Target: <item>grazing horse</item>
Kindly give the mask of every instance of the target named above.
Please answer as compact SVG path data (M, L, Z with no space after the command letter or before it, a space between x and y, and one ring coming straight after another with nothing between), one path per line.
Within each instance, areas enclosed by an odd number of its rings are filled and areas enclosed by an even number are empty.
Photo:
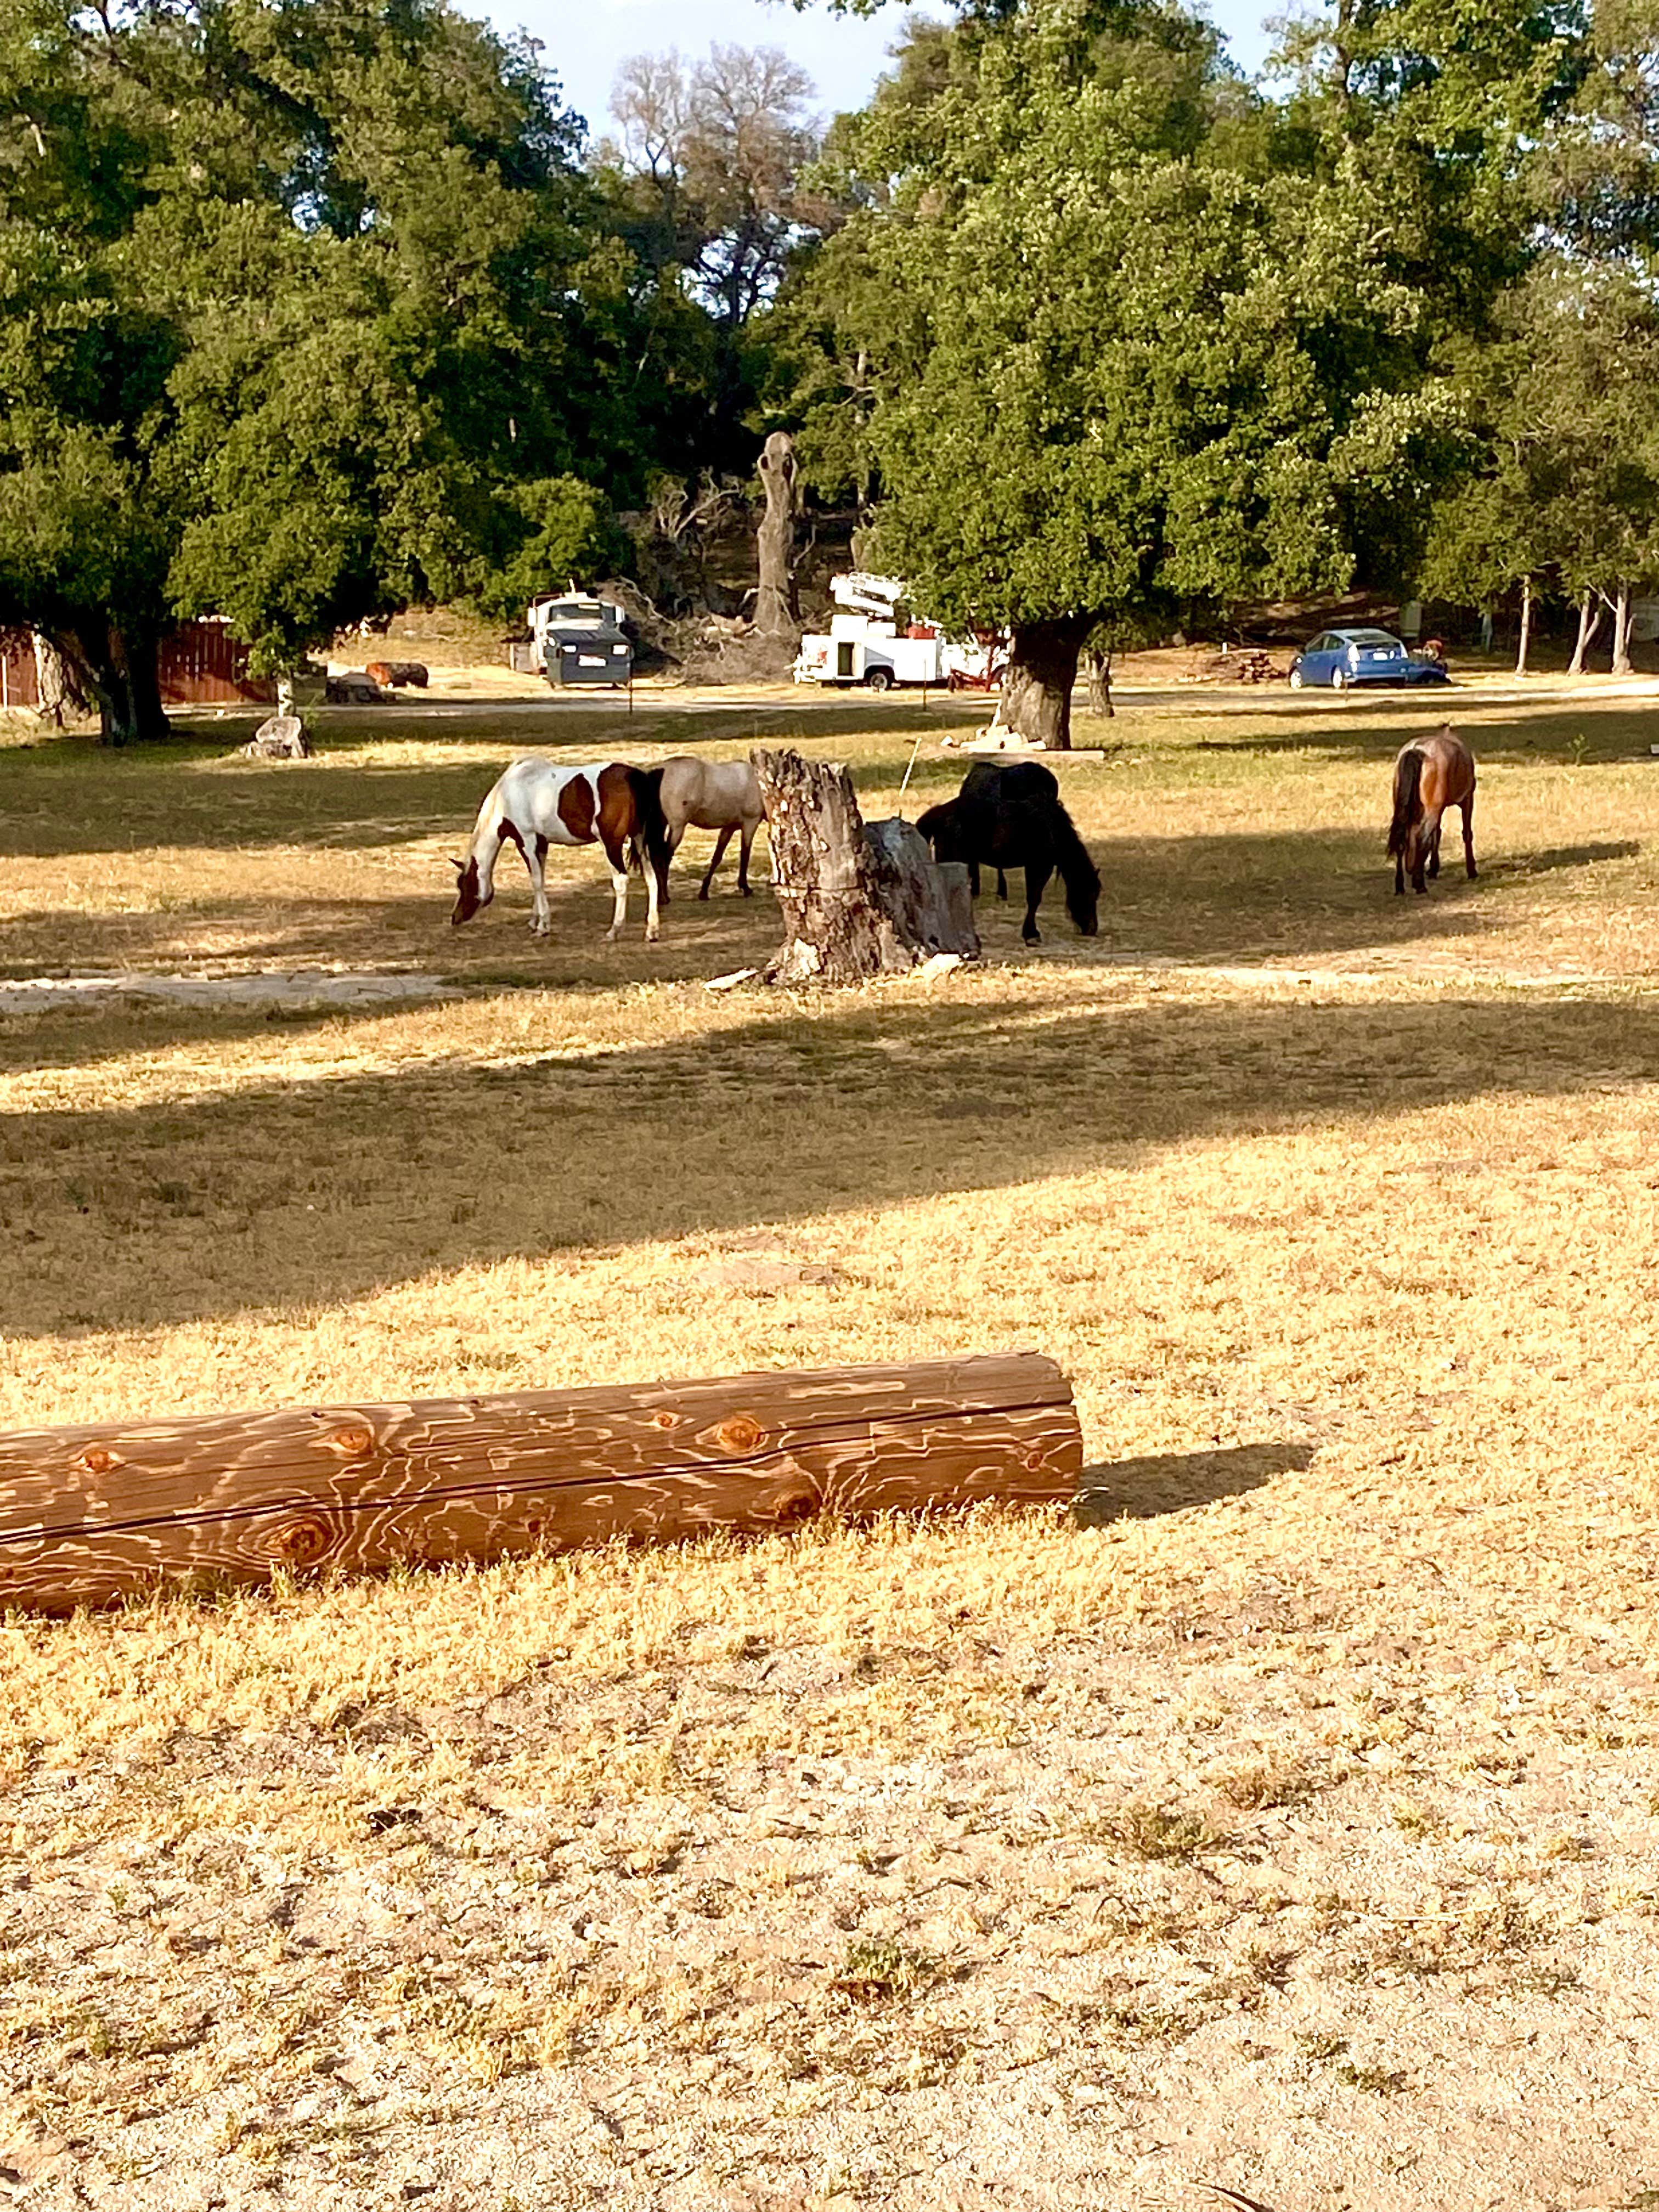
M1394 809L1386 851L1395 862L1395 894L1402 895L1407 873L1419 894L1426 891L1426 877L1438 877L1442 816L1449 805L1461 809L1467 873L1472 880L1477 874L1472 834L1476 777L1475 764L1468 748L1445 724L1435 736L1407 744L1396 757L1393 784Z
M601 845L611 865L615 900L614 921L606 936L614 939L626 922L629 871L643 873L647 894L647 942L659 937L659 890L667 868L668 848L659 797L660 772L616 762L565 767L532 756L515 761L492 787L481 805L466 860L453 862L460 878L451 923L459 927L489 903L494 895L493 873L501 850L508 842L517 846L528 870L533 894L532 933L547 934L551 921L543 866L549 846Z
M1051 770L1033 761L1001 765L989 762L979 762L970 768L961 787L960 796L988 804L998 792L1008 799L1028 799L1037 804L1046 799L1059 804L1059 781ZM1000 902L1007 901L1006 872L1000 866L996 872L996 896ZM976 899L980 894L978 863L969 863L971 895Z
M1101 879L1058 795L1058 784L1049 771L1034 763L1021 763L1003 770L982 763L970 770L957 799L925 811L916 825L940 862L966 862L975 896L981 863L996 867L1000 881L1006 868L1024 867L1027 907L1020 933L1027 944L1039 943L1036 910L1050 876L1058 871L1065 885L1066 908L1080 934L1097 935Z
M712 880L734 832L742 831L737 888L744 897L753 896L748 877L749 854L764 812L755 769L745 761L718 762L695 756L672 756L660 770L660 802L666 823L668 855L672 859L690 825L718 831L718 839L697 896L708 900ZM665 872L661 894L665 902L668 897Z

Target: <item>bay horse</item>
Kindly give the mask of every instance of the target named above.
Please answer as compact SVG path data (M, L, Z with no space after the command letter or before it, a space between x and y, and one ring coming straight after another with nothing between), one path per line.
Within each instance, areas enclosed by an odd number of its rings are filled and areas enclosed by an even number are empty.
M611 866L616 910L607 938L614 939L625 924L630 871L643 874L647 895L647 942L659 939L659 893L668 864L666 830L659 798L661 772L615 762L564 767L538 757L526 757L514 762L490 789L479 810L466 860L453 861L459 880L451 924L459 926L492 902L495 862L506 843L516 844L527 868L533 893L532 933L548 934L551 921L543 865L550 846L600 845Z
M1469 750L1448 724L1431 738L1407 744L1395 758L1393 784L1394 808L1386 850L1395 863L1395 893L1402 895L1407 873L1417 893L1426 891L1426 878L1439 874L1442 816L1449 805L1460 807L1468 878L1477 878L1472 830L1476 781L1475 763Z
M750 850L764 811L756 771L747 761L719 762L696 756L672 756L660 770L660 802L666 825L668 855L672 859L690 825L718 831L718 839L697 896L707 901L714 877L734 832L741 832L737 889L744 898L753 896L747 875ZM665 873L661 896L667 900Z
M1057 780L1037 763L1016 763L1004 769L984 762L970 769L956 799L926 811L915 825L940 862L966 862L972 891L978 896L980 865L994 866L1001 884L1006 870L1020 866L1025 873L1026 908L1021 934L1026 944L1040 943L1036 910L1050 877L1058 871L1064 884L1067 910L1081 935L1097 935L1101 879L1060 799Z

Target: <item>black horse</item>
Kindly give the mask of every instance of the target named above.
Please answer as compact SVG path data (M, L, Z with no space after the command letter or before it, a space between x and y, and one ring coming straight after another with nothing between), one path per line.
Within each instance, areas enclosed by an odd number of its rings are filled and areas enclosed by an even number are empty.
M973 895L978 897L980 865L995 866L1003 896L1005 871L1020 866L1025 872L1027 908L1021 931L1025 943L1041 942L1036 914L1048 881L1057 871L1064 883L1067 910L1081 934L1096 935L1101 879L1060 799L1058 782L1051 771L1036 763L1018 763L1004 768L981 762L970 769L957 798L926 811L916 826L932 846L937 861L967 863Z

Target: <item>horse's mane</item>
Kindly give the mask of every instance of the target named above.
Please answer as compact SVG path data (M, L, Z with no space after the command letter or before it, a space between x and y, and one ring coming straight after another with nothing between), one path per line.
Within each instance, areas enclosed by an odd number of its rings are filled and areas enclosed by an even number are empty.
M643 875L649 870L668 866L667 820L663 808L661 792L664 772L662 765L648 769L629 766L628 774L639 826L630 845L629 868Z
M1387 847L1388 858L1404 856L1409 830L1419 807L1420 778L1424 757L1417 746L1407 746L1401 751L1396 761L1394 782L1394 809Z
M1101 877L1063 804L1057 799L1048 800L1043 810L1050 820L1056 866L1065 884L1067 911L1080 930L1088 931L1091 911L1097 908L1102 888Z

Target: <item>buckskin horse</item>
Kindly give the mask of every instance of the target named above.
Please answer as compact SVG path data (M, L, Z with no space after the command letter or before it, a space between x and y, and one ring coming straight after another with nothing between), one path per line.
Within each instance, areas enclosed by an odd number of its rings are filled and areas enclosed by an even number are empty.
M1407 873L1417 893L1425 892L1427 878L1439 874L1442 815L1449 805L1461 809L1467 873L1472 880L1477 874L1472 834L1476 777L1474 757L1447 724L1431 738L1412 742L1401 750L1395 764L1393 787L1394 809L1386 852L1395 862L1395 893L1402 896Z
M647 895L647 942L659 939L659 896L668 866L667 832L659 793L662 772L617 762L565 767L530 756L514 762L490 789L480 808L466 860L453 861L460 880L451 923L459 927L492 902L495 864L504 844L516 844L528 870L533 896L532 933L548 934L551 921L543 865L550 846L600 845L611 866L615 902L614 920L606 937L614 939L625 924L630 871L643 874Z
M1097 935L1101 878L1058 795L1059 785L1052 772L1033 762L1001 768L983 762L970 769L956 799L927 811L915 825L940 862L965 862L969 869L971 890L978 896L980 865L995 867L1000 885L1006 871L1017 866L1024 869L1027 902L1021 935L1028 945L1041 942L1036 913L1050 876L1058 872L1064 884L1067 909L1080 934Z
M698 894L699 900L708 900L713 878L733 833L741 831L737 888L744 898L752 896L747 873L750 851L763 811L758 781L752 766L747 761L713 761L699 756L673 756L660 770L660 801L667 828L668 853L672 859L690 825L718 831L718 839Z

